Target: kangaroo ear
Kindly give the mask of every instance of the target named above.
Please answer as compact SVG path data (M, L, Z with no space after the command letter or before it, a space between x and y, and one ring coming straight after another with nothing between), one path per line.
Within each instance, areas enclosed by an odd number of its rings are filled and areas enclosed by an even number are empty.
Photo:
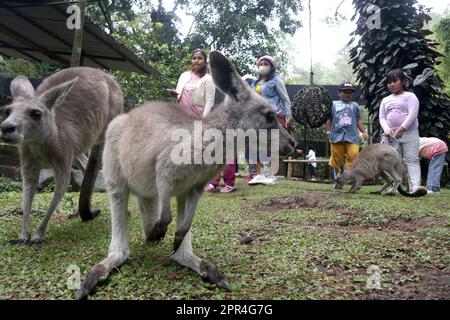
M10 85L10 89L13 100L19 97L27 98L30 99L34 97L35 91L31 83L28 79L28 78L22 75L19 75L13 79Z
M249 92L249 88L245 85L243 81L239 75L236 71L232 63L222 54L218 51L211 51L209 54L209 61L211 73L214 82L217 88L224 93L236 101L242 101L248 96Z
M51 88L47 90L40 95L39 100L49 109L56 107L63 102L78 80L78 77Z

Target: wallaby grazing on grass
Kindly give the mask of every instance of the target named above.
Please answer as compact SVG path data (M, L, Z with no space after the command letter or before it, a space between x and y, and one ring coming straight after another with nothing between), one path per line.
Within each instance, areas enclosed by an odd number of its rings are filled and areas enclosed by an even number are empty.
M402 179L402 161L399 155L395 149L387 144L382 144L378 143L369 145L360 152L357 158L353 163L351 169L346 169L343 173L338 175L337 180L337 185L340 187L347 183L352 183L352 186L349 192L355 192L360 189L363 183L367 179L371 179L376 177L376 175L381 175L385 182L381 189L374 193L381 193L389 187L392 188L386 193L390 195L395 195L397 189L401 195L409 197L418 197L426 194L426 190L414 193L409 193L403 190L401 185Z
M44 218L31 239L31 243L42 243L49 219L63 196L70 181L72 163L76 157L92 148L81 187L78 210L82 220L92 220L100 210L91 210L90 205L93 188L100 164L104 133L109 122L123 111L123 95L120 87L112 77L101 70L83 67L63 69L46 78L35 91L29 80L23 76L18 76L11 82L12 104L3 107L6 119L0 125L1 133L0 138L8 142L19 144L23 185L23 195L22 199L23 221L22 233L17 240L12 240L11 243L22 243L30 241L30 215L33 199L37 188L40 169L53 168L55 175L55 189L53 198Z
M226 290L232 290L224 275L211 263L196 256L193 251L191 243L191 226L198 201L209 181L221 171L223 164L191 164L177 164L170 158L177 143L171 136L175 129L183 129L192 135L195 127L194 122L199 120L177 105L159 102L144 105L118 117L112 121L107 130L103 158L103 169L109 197L112 220L112 237L107 258L95 266L90 272L76 295L77 299L86 298L99 281L105 280L113 269L122 265L130 257L126 233L128 220L127 204L130 192L136 195L142 217L144 233L147 241L158 242L164 237L171 219L170 198L174 196L177 200L177 217L172 259L181 265L191 268L205 280L209 281ZM295 140L278 123L275 111L265 99L253 92L250 88L240 77L229 60L217 51L212 51L209 56L212 77L216 85L226 96L225 102L213 109L209 115L202 119L202 130L215 129L225 135L226 129L280 129L280 152L288 154L294 151ZM203 141L200 150L195 150L195 143L189 144L189 148L194 147L194 153L198 152L202 153L210 142ZM213 144L220 145L224 143L215 139Z

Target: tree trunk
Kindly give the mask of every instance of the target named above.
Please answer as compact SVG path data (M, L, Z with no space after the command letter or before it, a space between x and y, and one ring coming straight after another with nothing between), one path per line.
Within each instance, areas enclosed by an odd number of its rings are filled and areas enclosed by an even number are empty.
M71 67L80 66L80 65L82 50L83 37L84 25L86 6L86 0L80 0L78 1L79 11L79 16L80 22L79 27L75 28L75 31L72 52L71 63Z

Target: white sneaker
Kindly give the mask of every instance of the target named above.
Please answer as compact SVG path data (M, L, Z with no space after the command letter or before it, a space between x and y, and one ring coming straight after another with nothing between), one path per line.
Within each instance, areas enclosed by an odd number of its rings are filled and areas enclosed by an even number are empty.
M437 191L427 190L427 194L434 194L435 195L440 194L440 191Z
M421 186L416 186L418 187L413 187L412 190L411 194L420 195L418 196L426 195L427 193L427 189L425 187Z
M256 185L260 184L269 185L275 185L279 182L278 181L277 177L273 176L268 176L258 175L248 182L249 185Z

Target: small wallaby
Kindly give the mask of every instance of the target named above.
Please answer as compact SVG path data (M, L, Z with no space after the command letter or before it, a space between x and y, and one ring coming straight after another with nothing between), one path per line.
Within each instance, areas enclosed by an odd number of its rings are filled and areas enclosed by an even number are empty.
M55 171L55 190L53 198L44 218L31 239L31 243L42 243L49 220L63 196L70 181L72 163L76 157L92 148L81 187L78 211L82 220L92 220L100 210L91 210L90 203L95 181L100 165L103 135L109 122L123 111L123 97L121 89L115 80L109 75L101 70L83 67L75 67L62 70L46 78L35 91L29 80L23 76L18 76L11 82L12 104L4 107L4 120L0 125L1 132L0 138L7 142L19 144L23 190L22 202L23 220L22 232L18 239L10 240L12 244L30 242L30 214L33 200L38 184L40 170L50 168Z
M349 192L353 193L360 189L363 183L367 179L372 179L379 175L386 181L381 189L374 193L381 193L388 188L392 188L386 193L390 195L395 195L397 190L401 194L408 197L418 197L426 194L426 190L421 190L415 193L409 193L403 190L401 183L402 181L402 161L396 150L387 144L372 144L363 149L353 163L351 168L346 170L337 176L337 188L341 188L347 183L353 183Z
M224 164L189 163L176 164L170 156L178 143L172 139L173 130L182 130L187 135L194 136L196 120L202 123L203 133L207 130L217 130L224 136L227 129L270 129L279 129L280 145L281 153L288 154L294 151L295 140L279 125L275 111L266 99L253 92L238 74L230 61L219 52L214 51L209 54L211 73L215 84L226 96L224 103L215 107L208 116L202 119L197 118L178 106L161 102L157 102L146 104L118 117L112 121L107 130L103 158L103 169L109 197L112 223L112 234L108 256L91 270L75 296L79 299L86 298L99 281L106 279L112 270L122 265L130 255L126 233L128 220L128 200L130 193L136 194L143 223L144 233L147 241L157 242L164 238L168 226L172 219L170 204L171 197L177 197L177 217L172 259L181 265L191 268L205 280L209 281L226 290L232 290L224 275L210 262L196 256L193 251L191 241L191 227L197 204L208 182L222 170ZM210 143L204 140L198 151L202 153ZM217 139L213 143L221 147L224 142ZM189 145L196 152L195 142Z

